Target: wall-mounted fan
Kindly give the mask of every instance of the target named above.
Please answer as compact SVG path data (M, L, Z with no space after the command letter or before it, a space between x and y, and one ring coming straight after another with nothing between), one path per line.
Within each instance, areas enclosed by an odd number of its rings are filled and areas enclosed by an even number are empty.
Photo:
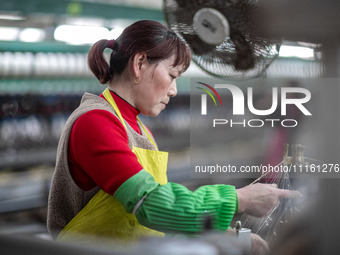
M231 78L248 77L255 77L263 75L270 64L278 56L279 46L279 41L256 35L256 30L250 17L260 1L256 0L164 0L164 8L165 18L168 26L187 42L191 49L193 54L193 61L205 71L214 76Z

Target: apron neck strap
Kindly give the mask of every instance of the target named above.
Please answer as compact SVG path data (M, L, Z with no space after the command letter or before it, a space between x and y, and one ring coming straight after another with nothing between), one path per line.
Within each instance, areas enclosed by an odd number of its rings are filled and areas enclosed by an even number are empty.
M110 104L113 108L121 122L127 131L127 127L119 109L112 96L108 88L106 88L102 93L105 98ZM153 140L150 136L147 130L146 129L143 124L137 116L137 120L139 124L140 124L143 129L149 140L154 146L157 151L159 149Z

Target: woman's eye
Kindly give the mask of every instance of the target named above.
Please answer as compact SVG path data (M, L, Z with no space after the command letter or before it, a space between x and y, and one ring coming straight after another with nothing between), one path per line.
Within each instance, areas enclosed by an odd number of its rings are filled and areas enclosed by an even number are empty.
M173 79L176 79L176 76L171 75L169 76Z

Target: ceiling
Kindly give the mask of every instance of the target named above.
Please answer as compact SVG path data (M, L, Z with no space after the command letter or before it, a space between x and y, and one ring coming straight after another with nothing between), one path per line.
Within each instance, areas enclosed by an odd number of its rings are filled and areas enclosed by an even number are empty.
M163 20L162 6L163 0L146 0L142 1L132 0L107 0L89 1L83 0L79 1L60 0L56 1L46 0L12 0L10 1L0 0L1 8L0 15L16 15L17 19L0 19L0 26L20 27L49 28L55 27L57 25L73 18L85 18L90 22L96 23L101 22L120 19L130 19L135 20L144 19ZM105 25L110 25L110 23L106 23Z

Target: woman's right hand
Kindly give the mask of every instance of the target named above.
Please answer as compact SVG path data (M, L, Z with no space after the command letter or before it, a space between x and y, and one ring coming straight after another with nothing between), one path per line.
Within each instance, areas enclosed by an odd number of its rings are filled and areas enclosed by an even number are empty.
M279 198L296 198L301 197L301 193L297 191L291 190L282 189L278 189L276 184L267 184L255 183L236 190L238 198L239 206L239 212L244 212L252 216L261 217L269 215L272 210L280 204Z

